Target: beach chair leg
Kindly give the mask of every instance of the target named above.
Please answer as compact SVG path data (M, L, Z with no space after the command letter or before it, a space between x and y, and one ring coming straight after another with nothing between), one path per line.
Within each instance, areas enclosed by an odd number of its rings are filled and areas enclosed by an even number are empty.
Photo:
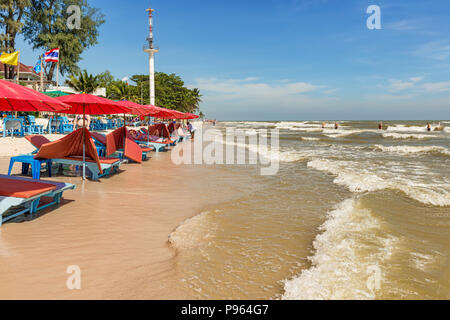
M11 176L12 169L15 162L12 158L10 161L10 163L8 172L8 176Z
M99 179L99 175L97 171L95 170L91 170L92 174L92 180L94 181L98 181Z
M50 178L52 175L52 161L50 160L48 161L47 162L47 170Z
M29 169L30 164L26 163L22 163L22 174L24 175L28 175Z

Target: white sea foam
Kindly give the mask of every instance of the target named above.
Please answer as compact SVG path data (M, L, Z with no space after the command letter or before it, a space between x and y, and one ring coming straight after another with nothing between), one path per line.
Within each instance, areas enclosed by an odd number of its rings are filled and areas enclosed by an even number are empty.
M350 199L343 202L334 210L328 214L328 219L320 228L321 233L316 238L313 243L315 254L309 258L312 264L311 268L303 271L299 276L285 282L285 292L281 299L292 300L304 299L308 300L331 299L376 299L377 291L383 288L383 269L382 264L390 258L396 247L398 239L388 235L380 236L381 223L372 214L370 210L358 206L357 200Z
M389 146L375 145L375 149L385 152L387 152L405 154L418 154L422 153L426 154L429 153L433 153L445 155L450 155L450 151L446 148L438 146Z
M427 130L426 126L412 126L400 125L397 125L393 126L389 126L386 131L403 132L427 132Z
M189 249L193 249L210 241L215 235L216 230L217 226L211 216L215 214L220 214L219 210L213 213L206 211L189 219L185 221L174 231L169 235L169 242L176 248L180 250Z
M390 133L384 133L383 136L384 138L401 139L416 139L420 140L436 138L437 137L436 135L416 134L412 134L405 133L407 134L397 133L392 132Z
M321 171L327 172L336 175L334 183L345 186L352 192L358 193L369 192L386 189L393 189L400 190L413 199L423 203L438 206L450 206L450 193L447 187L437 183L429 184L421 182L413 181L411 177L406 179L392 172L389 176L381 176L370 170L370 168L364 168L352 161L335 161L324 159L317 159L307 163L308 167Z
M306 141L320 141L320 138L310 137L301 137L301 140Z

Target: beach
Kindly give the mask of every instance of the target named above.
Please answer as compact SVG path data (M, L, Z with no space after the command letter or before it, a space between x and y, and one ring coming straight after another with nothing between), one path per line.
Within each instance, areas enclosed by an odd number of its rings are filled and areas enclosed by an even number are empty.
M279 172L272 176L261 176L258 165L174 165L169 153L151 153L152 159L140 165L125 164L120 173L99 181L82 182L80 177L56 177L51 180L75 183L78 189L66 193L63 205L30 221L6 223L0 230L0 297L6 299L20 298L61 299L448 299L450 290L449 258L450 198L450 122L442 121L442 129L426 132L426 122L385 121L385 130L379 130L375 121L343 121L338 131L330 122L324 130L320 121L261 122L238 121L219 123L216 129L224 133L227 128L253 135L259 129L280 131ZM82 290L68 290L66 268L78 264L82 275ZM0 173L6 173L9 158L0 157Z
M33 221L15 221L4 225L0 230L0 282L0 298L5 299L178 299L191 297L176 281L174 263L176 252L168 243L168 236L179 224L201 211L203 207L228 196L227 186L216 186L217 194L205 194L200 187L205 183L210 183L210 177L214 177L207 168L182 167L173 165L170 160L170 153L154 153L151 160L140 165L128 164L123 172L99 182L87 181L83 183L80 177L52 177L53 181L62 181L76 184L77 190L66 193L61 207L55 210L46 210ZM79 265L82 276L82 290L68 290L65 284L69 275L65 272L70 265ZM1 174L6 174L10 158L0 157ZM21 172L18 164L13 174Z

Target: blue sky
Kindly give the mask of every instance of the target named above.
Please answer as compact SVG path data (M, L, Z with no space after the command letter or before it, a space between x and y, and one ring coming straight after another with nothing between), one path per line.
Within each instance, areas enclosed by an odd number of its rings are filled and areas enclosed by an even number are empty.
M201 108L209 117L226 120L379 119L450 119L450 113L450 2L446 0L257 0L159 0L145 1L89 0L91 6L100 8L106 18L106 23L101 27L98 45L86 51L79 66L94 74L109 70L118 78L136 74L148 74L148 57L142 50L148 31L148 21L145 9L151 5L155 10L155 40L161 51L156 57L156 70L180 75L188 86L200 88L204 96ZM365 24L369 16L366 12L369 5L381 6L382 30L369 30ZM27 64L35 64L38 53L31 51L27 45L22 44L22 61Z

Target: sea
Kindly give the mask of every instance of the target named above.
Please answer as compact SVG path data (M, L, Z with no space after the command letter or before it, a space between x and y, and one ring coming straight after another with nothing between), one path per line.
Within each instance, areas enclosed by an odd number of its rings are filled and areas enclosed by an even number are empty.
M258 165L214 165L214 169L223 172L227 184L235 191L235 196L219 203L209 206L177 227L169 236L169 243L177 253L174 262L174 268L184 289L195 299L450 299L450 121L431 121L432 131L427 131L427 121L385 121L383 130L378 130L378 121L340 121L338 130L330 121L322 129L322 121L287 121L267 122L241 121L219 122L214 129L224 133L228 129L252 133L267 129L279 129L279 148L277 158L281 163L276 175L261 175ZM205 192L215 192L206 185Z

